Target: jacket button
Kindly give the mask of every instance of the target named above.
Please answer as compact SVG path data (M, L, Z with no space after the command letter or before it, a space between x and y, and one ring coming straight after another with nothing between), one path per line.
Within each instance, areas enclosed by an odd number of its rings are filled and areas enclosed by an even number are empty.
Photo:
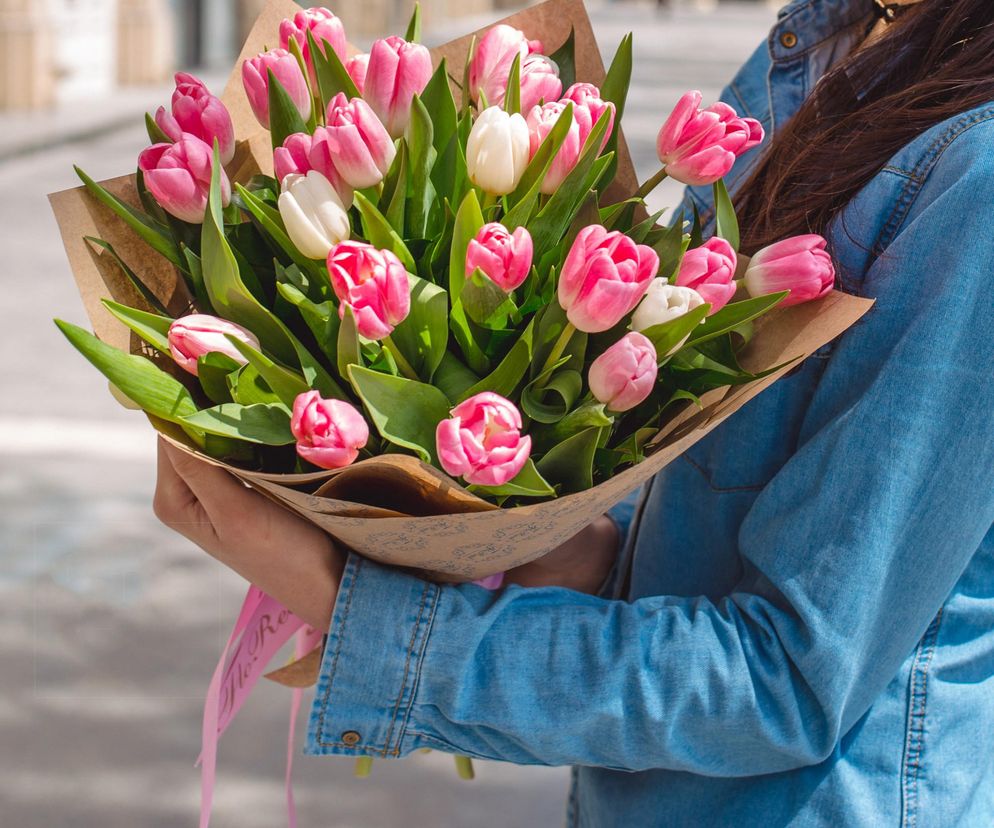
M795 33L788 31L781 33L779 40L782 46L788 49L794 48L798 44L798 39Z
M341 739L344 744L351 747L357 745L361 740L361 736L358 732L349 730L343 733Z

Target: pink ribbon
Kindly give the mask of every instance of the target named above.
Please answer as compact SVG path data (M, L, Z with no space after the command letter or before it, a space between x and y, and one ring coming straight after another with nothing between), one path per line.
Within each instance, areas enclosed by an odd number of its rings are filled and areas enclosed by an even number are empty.
M221 655L209 685L204 709L201 752L198 762L201 767L201 803L200 828L208 828L212 807L215 782L218 741L238 712L274 655L295 633L299 633L295 650L297 658L315 648L320 641L321 634L307 627L304 622L278 602L252 585L248 591L237 620ZM295 828L296 818L291 786L292 759L295 722L302 698L302 690L294 689L291 705L291 720L288 741L288 764L286 778L289 828ZM229 660L229 653L237 640L238 644Z

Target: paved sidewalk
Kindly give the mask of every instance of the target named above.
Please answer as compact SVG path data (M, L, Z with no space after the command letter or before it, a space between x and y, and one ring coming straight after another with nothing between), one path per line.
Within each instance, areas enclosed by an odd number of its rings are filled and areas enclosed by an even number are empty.
M61 339L50 317L86 324L44 194L76 184L71 164L78 163L98 179L128 170L146 141L140 114L168 98L168 91L152 88L32 119L0 118L0 216L4 253L0 310L0 352L5 355L0 411L0 808L0 825L21 828L168 828L195 825L199 779L194 768L204 690L244 589L238 578L155 521L150 510L155 436L139 414L117 407L97 374ZM301 828L544 828L561 824L568 771L478 762L476 782L459 782L448 756L433 752L400 762L377 762L369 780L353 780L350 760L298 758L296 777ZM654 171L653 133L681 91L697 85L710 99L764 35L774 14L758 4L726 4L712 15L680 8L671 15L656 13L654 2L597 5L592 13L602 45L610 51L628 29L636 30L635 79L625 129L643 177ZM282 779L288 698L283 688L263 684L222 744L214 825L269 828L285 824ZM72 141L28 152L36 138L72 132ZM660 189L659 204L673 204L677 191Z

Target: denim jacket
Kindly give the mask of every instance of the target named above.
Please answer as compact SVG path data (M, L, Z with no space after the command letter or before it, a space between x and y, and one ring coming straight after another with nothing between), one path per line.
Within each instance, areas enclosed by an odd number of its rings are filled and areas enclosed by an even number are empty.
M994 107L994 102L939 124L902 149L848 206L829 234L842 289L877 300L863 321L750 403L655 478L643 494L629 530L613 594L587 596L560 588L485 590L473 585L443 587L353 556L348 562L332 621L309 726L308 753L398 757L422 747L520 763L576 765L567 824L585 828L691 826L994 826ZM793 114L821 75L868 31L868 0L799 0L783 10L772 32L723 93L724 100L773 131ZM755 150L731 173L732 188L757 160ZM706 215L708 192L690 191ZM614 512L626 524L631 509Z

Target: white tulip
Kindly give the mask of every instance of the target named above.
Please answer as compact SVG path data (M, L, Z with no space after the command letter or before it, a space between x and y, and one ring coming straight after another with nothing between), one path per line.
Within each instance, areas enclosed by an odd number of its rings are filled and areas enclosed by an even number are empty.
M467 167L470 180L491 195L505 195L511 193L517 186L529 161L530 151L530 138L527 123L520 114L509 114L496 105L483 111L474 123L467 142Z
M633 314L631 326L634 331L642 332L652 327L670 322L706 303L698 292L690 288L670 284L665 278L655 278L651 283L643 299ZM686 341L689 334L672 349L665 356L673 355Z
M350 237L351 229L348 215L340 196L327 178L315 169L304 175L294 173L286 176L282 184L282 191L278 199L278 207L289 237L300 252L309 259L325 259L332 247Z

